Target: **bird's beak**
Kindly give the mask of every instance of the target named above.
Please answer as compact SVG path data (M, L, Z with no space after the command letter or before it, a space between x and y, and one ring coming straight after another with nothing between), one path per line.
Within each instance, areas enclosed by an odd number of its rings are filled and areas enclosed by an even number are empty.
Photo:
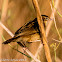
M52 21L55 19L51 18L48 20Z

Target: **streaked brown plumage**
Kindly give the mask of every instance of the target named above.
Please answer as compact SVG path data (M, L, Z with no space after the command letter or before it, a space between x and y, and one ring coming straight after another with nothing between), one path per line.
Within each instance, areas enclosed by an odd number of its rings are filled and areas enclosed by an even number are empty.
M16 31L14 37L10 39L5 41L4 43L3 41L3 44L7 44L11 42L17 42L20 46L25 47L26 47L26 45L25 43L29 42L28 43L36 40L40 40L40 33L39 26L37 20L37 19L36 17L33 21L29 21L29 22L24 24L21 28ZM42 17L43 22L44 26L45 27L46 27L46 23L44 22L47 22L49 18L49 17L45 15L41 15Z

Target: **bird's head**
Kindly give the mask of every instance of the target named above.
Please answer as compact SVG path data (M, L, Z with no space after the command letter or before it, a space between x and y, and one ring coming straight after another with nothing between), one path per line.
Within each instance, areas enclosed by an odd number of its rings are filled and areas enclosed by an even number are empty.
M43 22L45 29L47 25L47 22L50 18L46 15L41 15L42 17Z

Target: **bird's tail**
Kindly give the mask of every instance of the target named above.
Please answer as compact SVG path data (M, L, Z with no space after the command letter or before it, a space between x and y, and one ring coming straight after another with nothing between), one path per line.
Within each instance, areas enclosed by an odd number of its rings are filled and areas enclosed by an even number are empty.
M16 41L18 38L30 35L36 34L38 32L33 32L35 33L31 33L24 35L16 36L16 35L12 38L8 40L7 40L1 44L8 44L8 43Z
M19 37L14 37L8 40L7 40L1 44L7 44L11 42L13 42L21 36L17 36Z

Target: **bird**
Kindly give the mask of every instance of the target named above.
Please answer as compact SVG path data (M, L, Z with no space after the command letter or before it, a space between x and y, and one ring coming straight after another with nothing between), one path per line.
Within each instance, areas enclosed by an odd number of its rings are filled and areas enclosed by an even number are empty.
M3 42L2 44L8 44L12 42L17 42L20 46L25 47L27 47L26 43L32 43L32 41L39 40L40 40L40 32L38 22L36 17L34 20L27 22L20 28L15 32L14 37ZM46 28L47 22L50 18L46 15L40 15L42 16L42 20L43 22L44 28Z

